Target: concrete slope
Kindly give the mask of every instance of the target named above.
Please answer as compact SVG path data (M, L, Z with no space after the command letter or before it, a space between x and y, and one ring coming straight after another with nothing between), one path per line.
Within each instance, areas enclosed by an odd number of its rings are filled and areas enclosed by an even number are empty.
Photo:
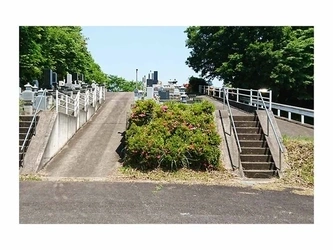
M73 137L68 143L45 167L40 173L50 177L107 177L115 171L118 165L119 157L117 150L120 145L122 137L121 133L126 130L126 113L130 110L130 106L134 101L134 94L122 92L118 93L113 93L107 92L105 102L97 112Z

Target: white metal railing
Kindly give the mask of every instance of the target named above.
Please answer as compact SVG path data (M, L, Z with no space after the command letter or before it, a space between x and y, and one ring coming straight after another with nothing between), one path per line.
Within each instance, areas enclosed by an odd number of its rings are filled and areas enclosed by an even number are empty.
M84 108L85 111L87 111L87 106L89 105L93 105L91 106L96 107L96 103L98 102L101 104L103 100L103 96L105 96L105 88L101 87L94 87L96 88L92 91L86 91L85 93L81 93L80 90L76 95L76 96L73 95L69 96L60 92L56 89L56 101L55 99L56 107L56 112L60 112L64 113L68 115L71 115L76 117L79 113L80 108Z
M305 124L305 117L314 118L314 110L295 106L287 105L279 103L272 102L272 91L270 90L267 91L268 97L263 96L264 102L259 99L258 93L259 90L248 89L234 88L226 88L228 87L220 88L216 88L209 86L203 86L203 93L212 96L222 98L224 99L225 94L230 94L232 98L231 99L229 95L229 99L236 101L238 103L243 103L252 106L256 106L264 109L263 103L270 110L276 113L274 116L281 117L281 111L287 112L287 120L294 120L299 121L292 118L292 114L299 115L301 124Z
M235 124L232 113L229 102L228 95L226 95L226 100L229 114L230 120L230 137L233 129L234 133L234 137L235 137L238 149L238 169L240 169L240 156L242 152L239 139L238 134L236 130Z
M47 88L46 90L45 88L41 96L39 97L41 97L38 104L36 108L31 122L27 132L24 140L21 147L21 151L23 151L25 144L27 143L28 137L30 134L30 132L34 123L35 127L35 129L34 134L36 130L36 118L37 114L40 109L40 105L41 105L43 98L45 103Z
M78 103L76 98L73 98L56 90L56 112L60 112L64 113L68 115L73 115L75 116L76 107L80 104Z
M281 154L283 153L283 149L282 144L280 140L277 135L277 133L274 126L269 114L265 103L262 97L261 91L260 93L259 91L259 95L264 107L265 112L266 110L267 122L267 136L269 136L269 125L271 125L274 135L275 138L278 144L279 148L279 170L281 170Z

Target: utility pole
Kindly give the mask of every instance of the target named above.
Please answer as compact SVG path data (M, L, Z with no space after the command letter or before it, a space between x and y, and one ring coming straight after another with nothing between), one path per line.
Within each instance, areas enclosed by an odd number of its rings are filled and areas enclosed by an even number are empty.
M138 69L136 69L136 89L138 89Z

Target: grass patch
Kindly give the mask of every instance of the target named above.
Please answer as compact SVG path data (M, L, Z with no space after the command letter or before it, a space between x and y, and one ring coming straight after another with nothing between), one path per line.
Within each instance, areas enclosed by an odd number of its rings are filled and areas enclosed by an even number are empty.
M282 182L289 185L305 187L314 187L314 142L313 138L307 137L291 137L283 136L283 142L287 150L287 154L285 155L289 168L285 172L282 178Z
M42 178L40 176L36 175L31 175L27 174L25 175L20 175L19 177L19 181L42 181Z
M215 184L219 184L224 183L228 180L232 179L233 175L229 172L223 168L218 170L206 171L198 171L187 168L183 168L173 171L166 171L160 168L144 171L137 169L129 167L121 167L120 170L122 177L131 180L140 180L153 181L173 183L190 183Z

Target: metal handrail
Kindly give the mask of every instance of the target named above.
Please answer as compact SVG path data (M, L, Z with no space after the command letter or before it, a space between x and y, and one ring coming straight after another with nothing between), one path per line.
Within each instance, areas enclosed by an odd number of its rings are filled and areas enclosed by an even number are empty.
M282 144L278 138L277 133L274 126L273 127L273 123L270 117L265 103L263 99L262 95L260 91L258 91L259 97L260 97L263 104L263 106L266 112L267 118L267 136L269 136L269 123L272 127L275 138L278 143L279 147L279 170L281 170L281 153L285 152L283 150Z
M56 90L56 112L59 112L59 107L62 107L66 109L65 113L68 114L69 112L67 111L73 111L75 114L76 107L77 97L75 98L71 98L71 97ZM65 99L63 101L61 98L62 95ZM63 102L64 104L60 103Z
M43 99L42 97L47 95L46 94L47 89L44 89L43 93L40 97L40 99L35 111L33 118L31 122L28 130L24 140L21 147L21 151L22 151L27 141L27 139L29 135L32 128L32 126L35 122L35 128L36 126L36 116L39 110L39 108Z
M231 120L230 129L230 136L231 134L231 130L232 128L234 132L234 136L236 140L239 153L238 164L238 168L240 168L240 155L242 152L239 140L237 131L236 130L234 121L232 113L229 102L228 97L228 96L229 95L225 95L225 92L224 93L225 96L227 97L225 98L227 103L227 105L231 119L229 120Z

